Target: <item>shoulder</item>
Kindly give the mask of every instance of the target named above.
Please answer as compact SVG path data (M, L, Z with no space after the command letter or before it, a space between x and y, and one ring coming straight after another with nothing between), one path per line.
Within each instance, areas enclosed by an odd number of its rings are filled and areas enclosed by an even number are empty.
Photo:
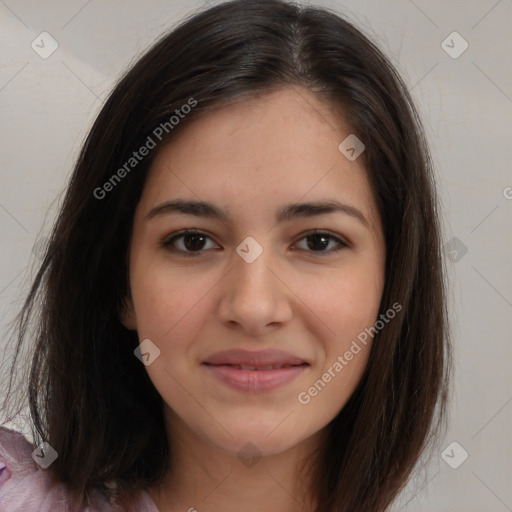
M24 437L23 433L0 426L0 512L41 512L70 511L70 493L64 483L58 481L48 469L43 469L32 456L35 447ZM124 512L102 493L96 490L89 496L89 505L81 507L80 512ZM138 502L134 507L130 508L131 512L159 512L148 493L142 492Z
M66 511L70 510L70 495L67 487L56 479L50 471L39 466L32 457L35 447L26 439L22 433L0 426L0 512L43 512ZM80 512L120 512L120 508L110 503L106 497L97 490L90 497L88 506L81 507ZM140 505L133 511L148 512L157 511L148 495L144 493L141 497Z
M26 476L36 470L35 463L31 457L33 449L31 445L23 435L22 433L0 426L0 484L4 490L6 482L12 480L12 478Z

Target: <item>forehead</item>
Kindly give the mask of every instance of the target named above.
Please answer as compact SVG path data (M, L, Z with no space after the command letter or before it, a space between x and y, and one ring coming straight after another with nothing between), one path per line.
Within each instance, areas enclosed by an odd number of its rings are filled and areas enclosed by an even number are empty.
M378 216L362 158L350 162L338 149L339 144L351 133L351 129L333 106L322 101L306 89L295 87L287 87L255 98L240 100L214 110L190 123L175 139L160 150L151 166L142 199L147 207L178 197L209 201L229 210L242 210L249 215L259 216L263 210L274 212L277 202L296 202L302 199L313 200L334 199L343 200L364 211L372 224L376 226Z
M305 88L293 86L281 88L272 92L251 97L244 98L216 108L196 120L184 130L180 134L168 147L168 154L178 148L190 150L201 148L211 158L232 159L237 163L242 163L252 166L264 163L272 167L287 160L292 152L296 160L310 156L317 158L316 150L330 148L330 154L338 156L338 147L340 134L351 131L341 116L333 111L333 106L322 101ZM183 151L173 157L174 165L179 166ZM166 159L165 148L161 156Z

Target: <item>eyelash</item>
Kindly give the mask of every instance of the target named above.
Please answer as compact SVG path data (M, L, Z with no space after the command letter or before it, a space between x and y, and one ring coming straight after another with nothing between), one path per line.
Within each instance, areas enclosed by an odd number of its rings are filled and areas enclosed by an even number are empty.
M198 251L186 251L173 247L172 245L176 240L192 235L200 235L211 240L213 239L204 232L196 230L183 230L164 239L160 242L161 247L174 253L180 253L186 257L198 257L206 251L202 249ZM321 256L337 253L348 246L343 240L327 231L317 230L311 230L303 235L299 240L300 241L312 236L323 236L331 240L338 242L339 246L336 248L325 251L310 251L302 249L298 249L306 252L320 255Z

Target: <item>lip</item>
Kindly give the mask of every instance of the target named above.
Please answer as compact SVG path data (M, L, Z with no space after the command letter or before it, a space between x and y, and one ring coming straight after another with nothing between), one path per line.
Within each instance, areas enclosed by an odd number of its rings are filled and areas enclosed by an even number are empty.
M283 351L275 349L269 349L257 351L251 351L239 349L237 350L230 350L219 352L208 358L203 362L212 365L232 365L257 366L301 365L305 363L308 364L306 360Z
M243 391L256 392L268 391L285 385L289 383L299 376L308 367L307 363L277 369L267 370L244 370L232 365L212 365L205 363L202 365L217 379L233 388Z
M269 391L285 385L296 379L310 365L304 359L279 350L269 349L260 351L232 350L217 353L206 360L203 364L209 373L222 382L233 388L243 391L256 392ZM260 369L261 367L289 365L281 368L269 369ZM243 369L239 366L257 367L259 369Z

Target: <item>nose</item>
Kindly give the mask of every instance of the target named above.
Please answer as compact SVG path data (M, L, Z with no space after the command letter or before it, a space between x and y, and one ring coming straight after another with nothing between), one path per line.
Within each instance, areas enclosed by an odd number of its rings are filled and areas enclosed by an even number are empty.
M280 275L277 264L272 261L269 251L264 250L262 254L252 263L248 263L235 254L234 266L222 283L221 297L218 310L219 319L226 326L232 329L237 329L252 336L260 336L282 326L291 320L293 313L292 305L293 299L293 293Z

